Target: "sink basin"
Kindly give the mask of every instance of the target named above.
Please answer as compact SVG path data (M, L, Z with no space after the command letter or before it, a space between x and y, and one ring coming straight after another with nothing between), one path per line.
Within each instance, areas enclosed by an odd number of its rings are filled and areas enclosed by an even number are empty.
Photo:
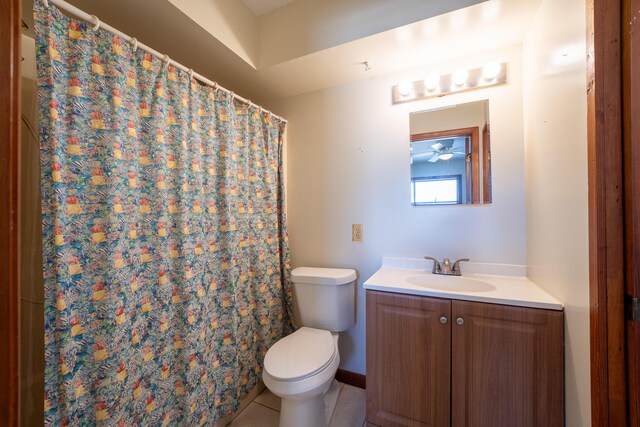
M456 276L443 276L427 274L422 275L410 276L405 279L408 283L424 287L435 290L458 292L486 292L493 291L497 288L489 283L483 281Z

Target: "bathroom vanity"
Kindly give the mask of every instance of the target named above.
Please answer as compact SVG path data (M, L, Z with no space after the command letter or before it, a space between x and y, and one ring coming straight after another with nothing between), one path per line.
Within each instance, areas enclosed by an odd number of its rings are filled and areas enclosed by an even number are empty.
M563 311L561 304L522 275L465 274L462 278L436 276L427 271L386 262L380 270L365 282L367 319L367 426L492 426L562 426L564 422L564 398ZM487 265L477 265L470 268L482 271Z

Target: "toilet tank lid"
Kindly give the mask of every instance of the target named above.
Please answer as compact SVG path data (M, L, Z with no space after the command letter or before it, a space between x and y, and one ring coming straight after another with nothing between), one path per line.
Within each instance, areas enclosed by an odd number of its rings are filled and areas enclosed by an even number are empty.
M302 267L298 267L291 271L291 278L293 282L300 283L331 285L340 285L352 282L357 278L356 270L350 269L324 268Z

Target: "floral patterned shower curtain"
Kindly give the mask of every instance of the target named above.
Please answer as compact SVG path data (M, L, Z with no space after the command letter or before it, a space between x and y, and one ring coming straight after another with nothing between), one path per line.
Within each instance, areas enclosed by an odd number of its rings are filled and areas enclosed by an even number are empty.
M207 425L237 409L239 400L259 381L265 350L290 330L288 247L283 206L282 135L285 126L265 113L237 102L226 92L199 85L186 74L107 32L69 18L36 0L35 4L41 126L41 155L45 300L45 417L47 425Z

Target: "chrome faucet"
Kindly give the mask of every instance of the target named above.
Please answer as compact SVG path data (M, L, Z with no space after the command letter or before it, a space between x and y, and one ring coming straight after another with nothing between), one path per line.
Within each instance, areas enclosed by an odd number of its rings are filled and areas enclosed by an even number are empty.
M423 257L428 260L433 260L433 265L432 274L446 275L461 276L460 262L469 261L469 258L464 258L456 260L452 267L451 262L447 257L442 262L442 266L436 258L428 256Z

